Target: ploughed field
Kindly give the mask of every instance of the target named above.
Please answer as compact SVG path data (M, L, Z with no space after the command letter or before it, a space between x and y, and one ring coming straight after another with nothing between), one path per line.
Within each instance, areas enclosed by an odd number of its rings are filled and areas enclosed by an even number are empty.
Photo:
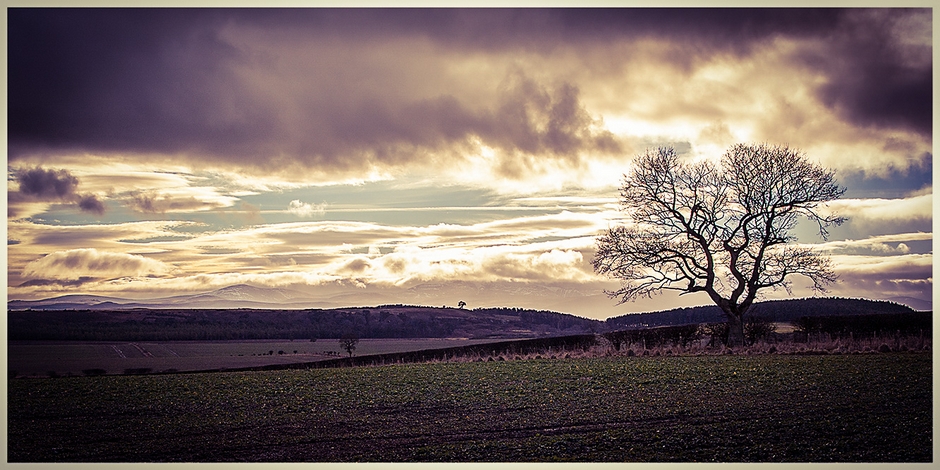
M292 461L591 461L932 462L932 355L928 352L886 354L614 357L410 364L347 368L155 375L76 376L53 379L8 381L8 458L9 462Z

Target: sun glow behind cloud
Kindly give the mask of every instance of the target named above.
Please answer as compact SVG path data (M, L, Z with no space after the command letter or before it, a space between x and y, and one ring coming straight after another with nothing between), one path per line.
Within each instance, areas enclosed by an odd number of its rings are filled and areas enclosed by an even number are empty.
M599 317L666 304L674 299L616 306L601 293L612 283L592 273L593 240L601 231L624 221L617 209L617 189L632 156L659 145L674 145L684 158L716 160L733 142L788 143L857 185L902 180L890 194L849 193L830 208L851 218L827 243L800 232L800 240L831 253L843 278L832 290L834 295L930 296L932 252L932 135L921 104L930 93L930 10L584 10L357 10L157 11L143 19L134 11L70 11L14 9L11 14L10 134L8 172L8 287L11 298L32 298L78 292L155 296L178 292L198 292L237 283L298 287L315 296L388 287L389 296L425 285L486 285L493 305L543 301L539 308L576 307L575 313ZM519 285L553 287L583 299L580 305L542 292L535 301L518 294ZM73 89L54 81L66 75L115 86ZM103 50L92 41L107 32L129 39ZM82 46L87 65L59 61ZM54 15L73 26L50 30ZM22 184L40 181L49 185L23 190ZM53 77L47 88L36 76Z

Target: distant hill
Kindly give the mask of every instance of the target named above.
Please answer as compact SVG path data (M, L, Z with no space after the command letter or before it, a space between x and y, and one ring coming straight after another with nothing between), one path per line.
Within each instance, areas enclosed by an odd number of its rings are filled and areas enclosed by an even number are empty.
M313 301L302 294L288 289L259 287L239 284L203 293L148 299L134 299L89 295L69 295L33 301L19 300L8 301L8 310L53 310L76 309L103 310L134 309L146 308L153 309L222 309L255 308L301 309L310 307Z
M8 337L12 340L120 340L124 341L269 339L278 338L305 340L321 338L336 338L349 333L365 338L530 338L584 334L602 330L603 322L562 313L510 308L467 309L396 305L334 309L281 310L259 309L98 309L10 311L8 315Z
M99 309L132 309L136 308L165 309L235 309L239 308L293 310L343 308L352 305L370 305L399 304L435 306L444 305L455 306L460 299L473 306L490 305L490 298L513 298L513 306L540 310L540 303L547 295L559 300L556 311L569 311L572 304L583 313L586 303L600 299L608 308L611 302L603 293L595 290L585 291L559 286L522 283L487 283L455 281L448 284L445 290L441 284L425 283L405 289L370 286L352 291L343 283L327 283L302 289L265 287L239 284L204 292L184 294L158 298L127 299L90 295L69 295L38 300L8 300L8 310Z
M8 313L8 340L89 340L138 341L280 339L308 340L322 338L336 338L348 333L364 338L532 338L586 334L625 329L687 324L720 322L724 320L717 306L707 306L620 316L601 321L558 312L516 308L491 308L469 309L402 305L398 304L351 308L290 310L263 308L214 309L152 308L132 308L103 297L89 309L88 298L73 298L67 304L77 306L69 310L55 309L17 310L11 302ZM791 322L802 316L819 316L902 313L915 312L909 307L894 302L830 298L826 299L801 299L764 302L754 305L752 314L771 321ZM242 299L260 292L242 289L225 291L220 294Z
M921 311L932 311L932 300L924 300L912 297L903 297L893 297L886 300L890 301L900 303L911 307L916 310Z
M494 296L513 299L514 307L539 310L546 295L558 299L552 310L596 317L589 306L602 304L609 309L610 299L599 292L577 290L562 286L541 285L456 282L449 284L445 294L440 284L420 284L404 290L394 290L371 287L350 293L346 286L327 284L304 290L238 284L205 292L157 298L133 299L95 295L68 295L38 300L8 300L8 310L65 310L86 309L93 310L146 309L256 309L281 310L338 309L353 305L407 304L412 305L453 305L460 299L473 306L487 305ZM931 308L931 301L907 297L896 297L888 300L928 312Z

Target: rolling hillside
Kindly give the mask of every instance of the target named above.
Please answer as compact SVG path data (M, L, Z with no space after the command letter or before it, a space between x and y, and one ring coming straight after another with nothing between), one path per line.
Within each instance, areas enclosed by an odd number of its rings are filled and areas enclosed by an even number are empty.
M348 333L364 338L532 338L596 333L615 330L724 321L717 307L707 306L620 316L601 321L556 312L514 308L492 308L470 309L398 305L329 309L288 310L265 308L216 309L157 308L106 308L116 305L111 299L99 304L81 304L70 298L72 308L54 309L48 304L38 310L18 309L11 303L8 313L8 339L13 340L195 340L295 339L336 338ZM909 307L891 302L836 298L772 301L756 304L752 314L776 322L791 322L802 316L858 315L863 314L899 314L915 312ZM234 297L245 297L245 291L237 293L229 291Z

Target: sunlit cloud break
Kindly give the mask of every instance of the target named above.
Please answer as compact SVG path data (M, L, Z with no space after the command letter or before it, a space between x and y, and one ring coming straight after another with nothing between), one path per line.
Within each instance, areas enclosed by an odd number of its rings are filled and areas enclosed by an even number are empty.
M8 297L30 299L77 293L146 296L205 291L235 283L298 288L310 299L359 298L380 288L386 302L432 291L443 298L473 282L486 287L488 305L525 305L596 317L709 301L692 295L617 305L602 293L612 282L592 272L595 237L612 226L630 222L617 210L618 188L633 156L666 144L687 161L714 160L738 142L784 144L803 151L808 159L834 171L848 192L826 209L849 218L823 241L801 225L798 241L831 256L839 278L829 294L889 299L903 295L930 302L932 251L932 11L928 8L647 8L233 9L9 8L8 17Z

